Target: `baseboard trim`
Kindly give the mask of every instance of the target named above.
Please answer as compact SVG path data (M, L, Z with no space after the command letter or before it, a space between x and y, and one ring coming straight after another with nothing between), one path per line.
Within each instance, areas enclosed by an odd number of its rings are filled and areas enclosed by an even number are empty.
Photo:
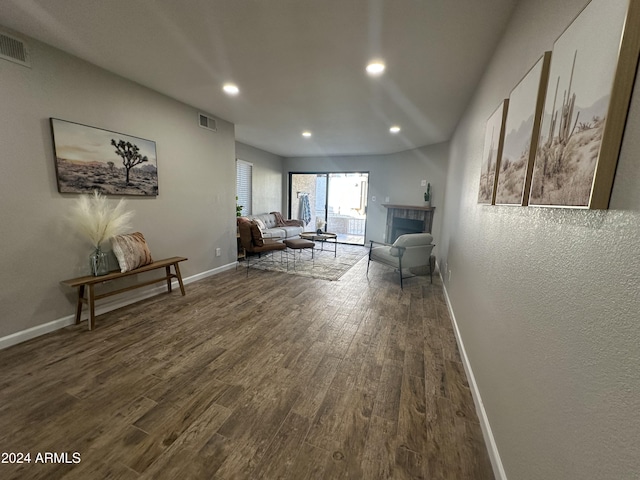
M445 298L450 315L461 357L467 377L478 416L492 466L494 474L497 480L507 480L507 478L501 459L484 406L464 345L457 322L444 281L440 273Z
M75 324L75 315L69 315L50 322L32 327L0 338L0 350L5 349L9 347L68 326ZM111 311L137 302L144 299L166 292L166 285L162 285L145 290L143 290L136 294L122 299L103 302L96 306L96 316L106 313ZM237 262L229 264L190 276L183 279L183 283L186 285L223 272L235 268ZM175 279L172 283L172 287L179 288L178 282ZM86 320L88 313L89 312L83 311L83 320Z
M75 322L75 315L71 315L43 324L41 324L0 338L0 350L4 349L31 339L71 325Z

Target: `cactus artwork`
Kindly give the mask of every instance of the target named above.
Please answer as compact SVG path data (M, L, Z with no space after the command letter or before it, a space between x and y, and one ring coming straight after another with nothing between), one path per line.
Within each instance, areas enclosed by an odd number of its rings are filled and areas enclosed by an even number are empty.
M538 142L542 109L542 104L537 101L540 88L547 85L549 68L551 57L551 52L546 52L512 91L509 98L509 108L505 128L505 135L499 171L495 203L502 205L526 205L529 198L526 177L528 166L532 163Z
M485 130L485 139L478 196L478 203L483 204L491 204L494 198L495 188L496 172L498 164L498 157L504 135L503 127L504 115L508 106L508 100L504 100L491 116L487 122Z
M604 165L608 162L617 162L617 155L609 154L603 164L599 158L608 117L615 112L619 118L625 116L629 100L612 102L611 94L615 91L614 84L620 81L616 76L621 39L625 31L625 22L627 18L627 2L609 2L605 0L593 0L555 42L552 55L539 139L534 163L529 200L529 205L549 205L579 207L592 207L592 191L597 191L598 177L597 172L602 165L603 172L611 168ZM630 72L634 72L638 54L625 60L635 62L633 68L628 66ZM607 205L611 184L606 199L599 196L599 205ZM615 147L610 143L609 148L619 150L619 144Z

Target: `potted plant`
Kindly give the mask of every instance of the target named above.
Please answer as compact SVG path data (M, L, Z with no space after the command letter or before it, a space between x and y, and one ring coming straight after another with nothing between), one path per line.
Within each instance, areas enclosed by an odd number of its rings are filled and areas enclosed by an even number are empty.
M427 207L430 207L430 183L428 183L427 186L427 190L424 194L424 198L425 204Z
M242 212L243 206L238 204L238 196L236 196L236 215L237 217L241 217L242 216Z

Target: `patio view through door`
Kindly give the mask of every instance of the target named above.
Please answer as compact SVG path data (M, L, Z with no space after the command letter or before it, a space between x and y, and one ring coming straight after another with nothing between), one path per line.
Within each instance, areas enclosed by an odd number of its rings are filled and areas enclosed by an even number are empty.
M351 244L364 245L368 189L368 173L359 172L341 173L289 173L290 218L300 219L306 222L305 231L315 231L317 219L326 221L323 231L338 234L338 242Z

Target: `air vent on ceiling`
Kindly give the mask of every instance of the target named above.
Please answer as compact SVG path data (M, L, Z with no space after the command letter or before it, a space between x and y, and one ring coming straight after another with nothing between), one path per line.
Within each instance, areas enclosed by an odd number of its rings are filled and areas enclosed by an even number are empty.
M22 40L0 31L0 58L14 62L24 66L31 67L29 52L28 47Z
M199 113L199 125L200 127L214 131L217 131L216 123L215 119L201 113Z

